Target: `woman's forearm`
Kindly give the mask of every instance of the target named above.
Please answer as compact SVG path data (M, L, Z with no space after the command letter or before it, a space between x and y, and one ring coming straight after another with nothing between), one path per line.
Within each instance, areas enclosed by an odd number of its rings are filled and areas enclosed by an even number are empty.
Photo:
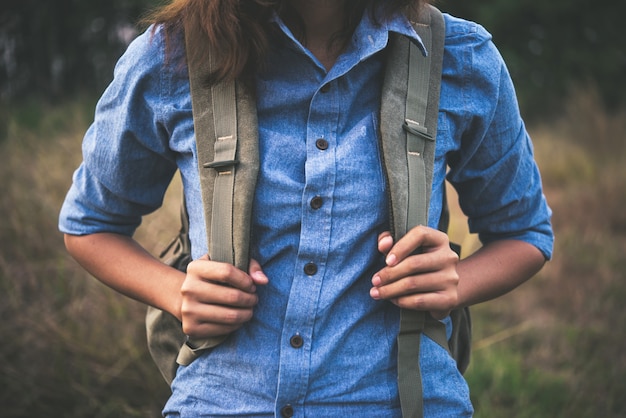
M160 262L130 237L111 233L98 233L85 236L65 235L65 244L69 253L92 275L108 286L131 298L169 312L180 319L181 294L180 289L185 278L185 274Z
M539 271L545 263L545 259L541 252L533 245L519 240L502 240L488 244L470 256L460 261L457 267L459 278L458 293L460 306L469 306L496 298L509 292L529 279Z

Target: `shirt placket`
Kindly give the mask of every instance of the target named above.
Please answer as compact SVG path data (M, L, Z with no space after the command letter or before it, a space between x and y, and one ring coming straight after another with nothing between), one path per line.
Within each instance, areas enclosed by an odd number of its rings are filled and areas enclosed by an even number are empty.
M303 410L310 374L310 360L314 349L313 332L320 300L323 296L320 292L325 275L331 236L331 222L336 170L336 134L339 108L336 84L333 80L327 80L316 92L311 101L306 130L306 144L305 185L302 197L301 212L301 228L298 251L281 340L280 365L276 407L277 416L288 417L305 415Z

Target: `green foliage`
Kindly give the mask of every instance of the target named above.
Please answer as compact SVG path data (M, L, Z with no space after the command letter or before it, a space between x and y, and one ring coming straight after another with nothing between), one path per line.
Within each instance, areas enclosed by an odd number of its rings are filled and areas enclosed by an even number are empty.
M621 17L626 11L626 3L603 0L591 2L580 0L567 0L539 2L528 0L513 1L505 0L478 0L471 2L449 0L439 3L440 7L456 15L476 21L484 26L492 33L494 40L508 65L517 88L523 111L526 115L536 117L561 113L562 98L581 86L591 84L598 89L603 100L611 109L625 105L622 90L618 87L620 78L626 71L626 54L623 47L626 43L626 34L621 27Z
M0 11L0 100L6 101L21 98L25 95L48 99L66 96L85 89L99 91L111 80L114 63L123 51L126 45L136 33L135 26L138 17L150 7L154 6L155 0L92 0L88 1L68 0L23 0L4 2Z
M566 0L540 2L527 0L488 0L464 1L440 0L435 3L444 11L479 22L491 32L508 65L516 84L523 112L527 117L544 118L561 112L562 97L568 95L579 86L591 84L598 89L605 104L614 109L626 104L618 83L626 69L626 31L621 30L621 17L626 13L626 2ZM77 91L101 91L111 79L113 67L128 42L135 34L136 23L141 14L165 0L47 0L23 0L4 3L0 12L0 101L10 101L27 95L42 98L59 98Z
M3 417L11 418L48 417L156 417L168 394L168 389L148 355L142 318L145 313L145 307L120 296L88 276L65 252L62 237L56 226L59 207L71 181L71 172L79 163L81 138L93 108L93 100L80 99L67 105L55 107L34 101L15 107L0 107L0 113L6 120L5 138L0 144L0 175L3 179L0 218L0 332L4 338L0 348L0 401Z
M569 401L570 390L564 378L547 373L538 368L530 367L523 362L523 350L518 349L512 344L505 347L501 346L487 350L482 350L474 353L472 369L468 373L468 384L470 385L476 418L486 418L510 416L521 418L550 417L558 417Z
M622 307L626 294L626 194L626 168L622 161L626 146L621 139L626 128L626 113L609 114L592 91L579 92L563 106L566 111L548 125L537 126L532 130L538 162L542 171L548 199L554 212L553 221L556 237L554 258L535 279L505 297L474 308L475 330L475 353L467 375L478 417L623 417L626 413L626 401L622 395L626 390L626 355L624 351L626 312ZM514 329L506 339L492 339L496 335ZM584 119L586 123L582 126L576 122Z

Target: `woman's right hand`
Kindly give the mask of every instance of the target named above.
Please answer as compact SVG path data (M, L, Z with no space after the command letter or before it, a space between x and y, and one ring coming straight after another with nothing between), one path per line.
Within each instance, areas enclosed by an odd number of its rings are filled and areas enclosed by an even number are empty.
M182 300L181 305L181 317L183 332L193 339L197 339L220 336L232 333L252 318L254 306L259 302L256 292L257 285L264 285L268 283L268 278L263 272L259 263L251 258L248 273L242 271L230 264L211 261L206 255L201 258L190 263L187 269L187 275L181 287Z

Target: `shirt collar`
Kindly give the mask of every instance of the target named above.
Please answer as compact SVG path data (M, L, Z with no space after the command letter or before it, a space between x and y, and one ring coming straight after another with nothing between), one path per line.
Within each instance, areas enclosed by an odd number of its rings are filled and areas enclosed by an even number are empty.
M396 12L390 19L384 22L383 26L388 33L393 32L408 38L418 46L424 55L429 54L420 36L416 32L413 26L404 13Z
M361 53L368 55L382 49L387 45L389 38L389 33L392 32L407 37L415 43L416 43L424 55L429 54L422 40L415 30L408 18L404 14L400 12L395 13L391 18L384 20L380 19L381 23L378 25L372 19L370 11L366 10L362 19L357 27L353 36L353 40ZM295 43L298 47L303 48L300 43L295 37L275 11L270 21L277 25L283 33Z

